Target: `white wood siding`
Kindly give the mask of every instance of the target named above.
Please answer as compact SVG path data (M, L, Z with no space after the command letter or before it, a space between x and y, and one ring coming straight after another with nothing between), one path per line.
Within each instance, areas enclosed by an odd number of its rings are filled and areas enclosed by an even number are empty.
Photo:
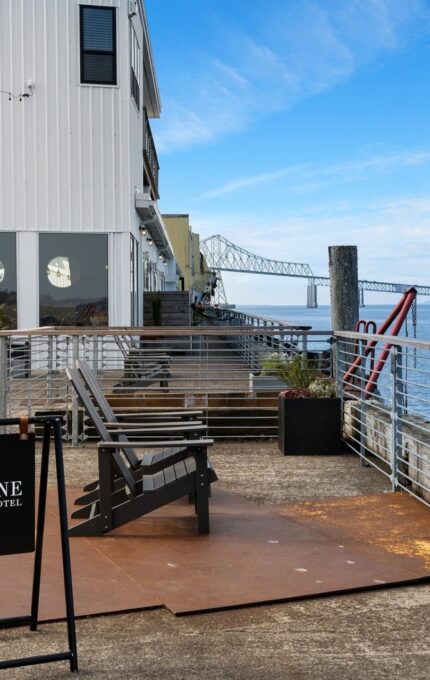
M134 188L142 189L142 122L130 100L129 23L126 0L0 0L0 89L18 94L27 91L27 80L34 81L34 95L21 101L8 101L7 95L0 95L0 229L18 231L74 231L100 232L137 231L138 219L134 207ZM117 6L117 54L118 86L80 85L79 4ZM140 42L144 39L141 22L138 15L133 20Z

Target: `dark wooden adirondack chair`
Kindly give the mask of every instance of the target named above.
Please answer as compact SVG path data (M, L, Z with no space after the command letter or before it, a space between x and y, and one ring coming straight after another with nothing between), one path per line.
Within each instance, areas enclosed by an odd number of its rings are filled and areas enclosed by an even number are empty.
M170 377L170 370L171 358L167 353L158 351L152 349L146 350L136 346L132 339L126 336L114 336L117 345L124 357L124 374L119 385L114 386L114 392L123 391L134 391L139 388L151 385L155 382L160 382L160 386L164 391L168 391L168 381Z
M204 413L200 410L195 410L159 411L151 409L139 412L131 412L115 413L104 394L97 380L95 373L83 359L77 359L76 366L96 406L102 415L106 425L113 426L121 424L121 427L132 427L136 428L137 423L144 424L147 419L158 421L185 421L190 424L197 419L201 418ZM124 419L131 422L123 423Z
M159 422L127 423L123 426L118 423L112 410L90 369L80 362L80 370L85 366L85 375L90 384L88 391L77 369L66 369L66 374L93 423L97 433L100 439L116 441L127 444L129 435L145 441L150 441L161 437L165 440L172 437L178 439L185 437L192 439L204 436L206 430L205 426L199 421L172 420ZM183 459L188 455L186 445L166 448L154 453L145 452L140 459L132 447L126 446L123 453L131 470L138 470L142 468L144 473L154 473L173 463ZM75 504L80 505L86 505L98 498L98 490L99 480L95 480L84 487L86 494L76 499ZM217 481L217 476L210 465L210 481ZM112 422L106 422L105 418L113 418ZM187 412L191 414L200 412Z
M172 442L178 445L186 443L190 456L151 475L137 475L132 473L121 457L120 450L124 450L126 444L110 441L106 441L98 443L100 499L91 504L89 518L70 529L70 536L86 536L101 535L184 496L194 495L199 534L209 534L209 485L207 459L207 446L213 444L213 440L206 439ZM149 443L140 441L132 443L136 447L149 447L164 446L171 442L162 441ZM124 487L114 491L112 484L114 466L118 477L122 478Z
M206 447L214 442L208 439L197 439L207 429L197 423L169 426L150 423L145 429L145 441L130 441L122 430L109 431L90 398L76 369L66 369L67 375L94 423L102 442L98 445L99 471L98 487L81 498L79 502L87 504L73 513L72 517L87 520L69 530L72 536L99 535L185 495L193 495L198 519L199 533L207 533L209 529L208 518L209 478ZM150 465L144 463L145 455L139 460L135 448L164 448L161 452L152 455ZM188 434L192 434L193 439L183 439ZM136 431L142 436L142 426Z
M132 435L135 440L143 437L147 440L154 432L148 433L148 427L161 428L161 435L166 439L170 434L177 438L186 435L189 439L201 436L205 429L201 422L194 419L203 413L199 411L151 412L124 414L118 417L131 417L140 419L138 423L120 423L99 385L93 372L83 360L76 360L76 366L85 383L85 387L74 371L69 371L69 377L80 399L87 411L101 439L106 439L106 431L113 439L123 442L127 442L127 435ZM187 456L187 447L171 447L155 453L146 452L140 459L133 450L126 449L125 454L132 469L144 468L145 472L155 472ZM84 486L85 495L76 499L75 504L82 505L91 502L97 498L98 479ZM217 476L209 462L209 479L211 483L217 480Z

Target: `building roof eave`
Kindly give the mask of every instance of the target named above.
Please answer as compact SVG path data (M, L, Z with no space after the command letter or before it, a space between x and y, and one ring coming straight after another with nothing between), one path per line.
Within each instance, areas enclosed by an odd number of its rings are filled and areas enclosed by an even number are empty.
M139 0L138 2L142 23L144 36L143 53L144 67L147 78L148 93L149 95L146 108L150 118L159 118L161 113L161 103L159 91L155 69L155 65L152 51L146 12L143 0Z
M155 200L150 199L146 193L136 193L135 206L141 220L151 234L154 242L159 250L163 252L170 259L175 259L174 251L162 216Z

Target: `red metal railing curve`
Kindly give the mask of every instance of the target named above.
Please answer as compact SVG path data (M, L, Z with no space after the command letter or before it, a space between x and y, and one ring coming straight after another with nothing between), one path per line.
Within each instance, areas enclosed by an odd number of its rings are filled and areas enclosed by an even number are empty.
M368 332L372 324L375 330L374 335L384 335L386 331L396 319L397 319L390 333L391 336L397 336L416 297L417 293L416 289L412 287L406 290L401 299L393 309L387 318L377 330L375 322L369 322L359 321L356 325L356 329L359 333L363 324L364 326L364 332ZM383 368L390 351L391 344L387 343L383 348L378 359L374 365L375 348L377 344L376 340L368 341L364 350L364 356L372 355L370 374L366 382L365 392L366 398L370 396L376 388L378 378ZM343 376L343 383L350 383L361 363L362 357L358 355ZM354 353L358 349L357 342L354 349Z

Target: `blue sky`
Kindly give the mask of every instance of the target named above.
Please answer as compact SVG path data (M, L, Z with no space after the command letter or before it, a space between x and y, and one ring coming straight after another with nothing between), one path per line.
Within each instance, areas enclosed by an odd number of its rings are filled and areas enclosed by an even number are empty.
M270 258L308 263L316 274L327 275L327 247L334 244L358 245L360 278L430 285L430 0L187 0L146 0L153 48L163 107L162 118L151 123L160 159L160 207L163 212L189 213L193 229L203 237L218 233L247 249ZM305 304L306 281L229 273L224 279L229 301L248 304ZM368 294L367 302L395 301L392 295ZM328 302L328 289L319 289L319 302Z

